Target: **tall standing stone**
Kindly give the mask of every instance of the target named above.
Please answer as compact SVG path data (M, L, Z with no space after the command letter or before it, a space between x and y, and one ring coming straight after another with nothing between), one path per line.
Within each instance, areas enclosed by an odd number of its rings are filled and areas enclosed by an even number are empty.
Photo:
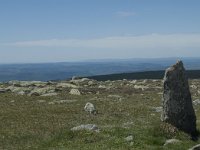
M196 127L196 118L194 110L192 104L191 94L189 88L188 80L185 71L182 61L177 61L177 63L166 70L164 78L164 83L163 104L163 111L161 116L161 120L165 122L169 123L181 130L194 136L197 132Z

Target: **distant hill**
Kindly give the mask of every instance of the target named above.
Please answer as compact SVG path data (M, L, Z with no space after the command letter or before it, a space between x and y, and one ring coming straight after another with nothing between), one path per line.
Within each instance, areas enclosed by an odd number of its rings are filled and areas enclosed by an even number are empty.
M0 64L0 82L3 82L13 80L28 80L26 81L35 80L45 81L52 80L60 80L69 79L73 76L93 76L113 74L128 73L138 72L151 71L164 70L172 64L174 64L178 58L158 58L156 59L120 59L108 60L110 59L104 60L93 60L82 62L71 62L49 63L27 64ZM181 58L184 63L186 68L190 70L200 70L200 58ZM142 74L138 74L141 76L142 79ZM153 72L148 72L151 73Z
M141 79L163 79L165 71L163 70L159 71L150 71L140 72L128 73L124 73L114 74L106 75L90 76L86 78L97 80L99 81L116 80L121 80L126 79L130 80ZM187 75L189 79L200 79L200 70L190 70L186 71Z

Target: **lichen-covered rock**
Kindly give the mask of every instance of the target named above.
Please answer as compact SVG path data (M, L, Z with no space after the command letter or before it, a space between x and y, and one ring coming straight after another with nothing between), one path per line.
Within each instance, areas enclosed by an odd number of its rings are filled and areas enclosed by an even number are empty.
M129 137L128 135L125 139L125 141L129 142L133 141L133 136L131 134Z
M85 124L87 125L82 125L71 128L71 131L80 131L84 130L91 131L99 132L100 131L98 127L94 124Z
M166 140L166 141L164 145L165 146L171 144L176 144L182 142L180 140L176 139L170 139Z
M191 94L189 88L188 80L185 71L182 61L178 61L177 63L166 70L164 79L164 83L163 104L163 109L161 117L162 121L164 121L173 125L179 129L185 132L193 135L197 133L196 126L196 118L194 110L192 104Z
M85 111L91 113L89 114L93 114L96 115L97 113L97 111L95 107L92 103L88 102L88 104L87 102L84 108Z
M80 91L77 89L71 89L69 93L72 95L81 95Z

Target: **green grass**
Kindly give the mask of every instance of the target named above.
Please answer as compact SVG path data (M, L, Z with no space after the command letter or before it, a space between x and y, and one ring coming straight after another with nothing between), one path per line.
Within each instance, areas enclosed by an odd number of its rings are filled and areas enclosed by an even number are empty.
M176 130L174 131L172 127L165 124L160 121L160 114L152 110L152 107L157 107L161 105L161 97L158 93L162 91L161 89L157 89L151 88L144 91L135 89L131 86L121 86L118 82L114 83L115 89L105 90L100 90L100 95L92 94L86 94L79 96L73 96L68 94L66 89L57 96L46 97L28 96L21 96L10 93L0 94L0 149L40 149L87 150L101 150L105 149L114 150L141 150L145 149L152 150L168 150L185 150L200 142L198 141L191 141L189 136L186 134ZM82 124L96 124L100 129L100 133L84 131L72 131L69 129ZM84 111L83 108L86 102L91 102L96 105L99 113L95 116L89 114ZM179 144L175 144L163 147L165 140L175 138L183 141ZM50 105L49 102L56 100L65 100L63 99L78 100L77 102ZM108 94L116 94L122 96L122 100L120 101L115 98L109 98ZM200 118L200 106L195 106L197 118L198 121ZM149 81L146 83L152 86L157 85L161 86L161 82L155 82ZM125 137L133 135L133 143L125 141ZM199 121L197 122L198 129L200 127ZM98 90L91 86L91 90ZM40 102L37 100L45 100L45 102ZM196 91L192 90L193 96ZM195 81L197 85L200 83Z

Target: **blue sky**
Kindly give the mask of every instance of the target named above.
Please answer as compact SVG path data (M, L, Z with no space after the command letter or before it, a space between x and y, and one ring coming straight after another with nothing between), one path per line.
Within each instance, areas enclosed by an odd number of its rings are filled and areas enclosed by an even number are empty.
M200 0L0 0L0 63L27 62L48 62L71 61L77 61L90 59L125 58L179 57L200 57L200 8Z

